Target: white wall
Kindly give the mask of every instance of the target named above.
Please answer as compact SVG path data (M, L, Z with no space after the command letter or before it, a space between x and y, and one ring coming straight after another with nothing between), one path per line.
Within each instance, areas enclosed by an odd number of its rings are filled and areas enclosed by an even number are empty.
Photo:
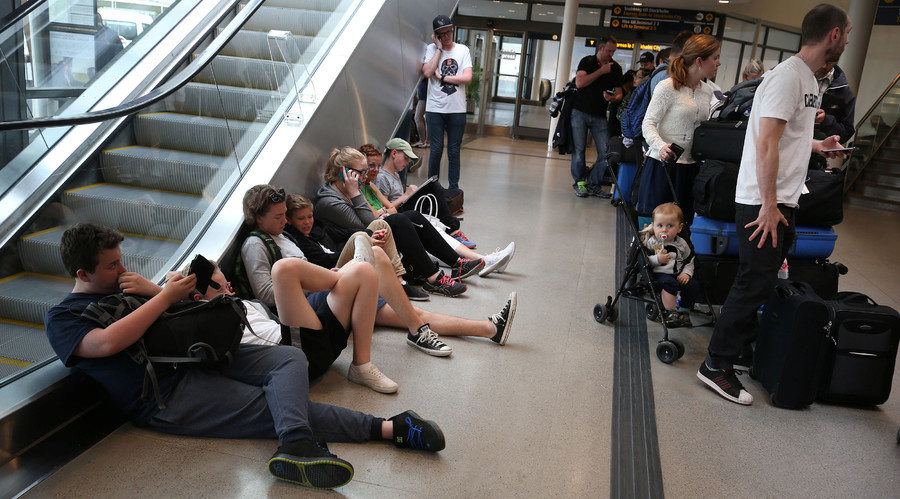
M873 26L862 76L857 97L855 123L860 120L893 79L900 71L900 58L897 54L897 48L900 44L900 26ZM851 44L853 33L851 30Z

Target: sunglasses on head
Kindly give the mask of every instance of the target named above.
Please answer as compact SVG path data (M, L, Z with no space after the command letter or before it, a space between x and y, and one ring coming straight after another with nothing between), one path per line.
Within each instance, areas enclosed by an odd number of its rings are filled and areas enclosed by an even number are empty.
M286 195L285 190L282 188L272 192L269 195L269 200L274 203L278 203L282 202L286 199Z

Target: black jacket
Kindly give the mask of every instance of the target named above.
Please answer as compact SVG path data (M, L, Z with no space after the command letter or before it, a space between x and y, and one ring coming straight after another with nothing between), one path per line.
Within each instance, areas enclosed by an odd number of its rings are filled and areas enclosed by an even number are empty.
M343 246L352 234L361 231L353 229L325 226L316 219L309 236L304 236L300 231L289 225L284 229L297 239L296 240L305 257L312 263L329 269L335 268ZM363 232L369 233L371 231L365 230Z
M814 137L820 140L832 135L840 135L840 143L846 143L854 133L855 127L854 118L856 97L850 88L845 74L839 66L835 66L832 82L822 96L821 108L825 111L824 122L815 125Z
M578 91L573 81L568 84L565 89L557 94L557 98L562 98L561 103L559 106L559 119L555 130L552 144L552 148L558 149L559 154L571 154L574 149L571 127L571 114L574 98L574 94Z

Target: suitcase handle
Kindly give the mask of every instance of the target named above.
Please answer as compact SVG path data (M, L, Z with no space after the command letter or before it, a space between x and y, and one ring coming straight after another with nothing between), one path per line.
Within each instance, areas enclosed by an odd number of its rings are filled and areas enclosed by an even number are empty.
M802 281L783 281L776 284L774 292L775 296L784 302L793 296L803 294L807 294L816 295L811 285Z
M838 301L848 303L857 303L870 304L873 306L879 306L870 296L857 292L839 292L832 297L832 301Z

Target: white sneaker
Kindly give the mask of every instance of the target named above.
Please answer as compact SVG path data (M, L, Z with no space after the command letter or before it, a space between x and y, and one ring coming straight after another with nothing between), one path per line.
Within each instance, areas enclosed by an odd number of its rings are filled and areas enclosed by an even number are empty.
M368 237L364 235L356 236L354 251L354 260L367 263L374 265L374 254L370 244L366 239Z
M492 253L484 256L485 266L479 273L479 277L483 277L493 272L502 273L506 268L511 260L515 252L515 243L511 242L507 247L502 250L498 248Z
M397 383L388 378L372 363L370 362L359 366L351 364L348 373L348 380L368 387L375 391L388 394L397 392L399 387Z

